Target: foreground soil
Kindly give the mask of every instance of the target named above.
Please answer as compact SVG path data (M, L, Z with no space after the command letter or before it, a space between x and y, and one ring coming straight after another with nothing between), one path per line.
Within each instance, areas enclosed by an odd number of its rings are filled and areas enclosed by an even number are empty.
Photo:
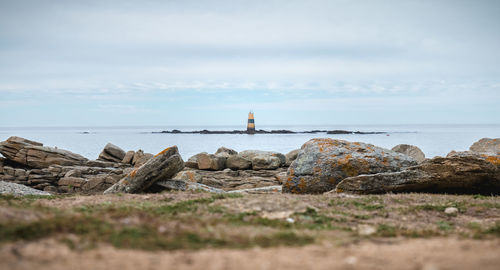
M384 195L356 196L331 194L313 195L272 194L254 195L217 195L187 192L166 192L159 194L132 195L128 194L88 196L79 195L42 197L32 196L20 197L0 196L0 259L2 269L149 269L161 267L176 269L328 269L450 269L497 269L500 264L500 197L475 195L388 194ZM457 207L458 213L447 214L443 211L449 207Z

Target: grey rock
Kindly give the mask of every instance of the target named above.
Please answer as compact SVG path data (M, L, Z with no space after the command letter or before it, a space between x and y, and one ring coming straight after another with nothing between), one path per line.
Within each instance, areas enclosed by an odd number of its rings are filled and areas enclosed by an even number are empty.
M154 155L149 153L145 153L141 150L138 150L135 154L133 158L132 165L133 163L134 167L139 167L141 166L150 160L153 156Z
M470 151L479 153L483 153L500 154L500 138L491 139L489 138L483 138L476 142L470 147Z
M177 145L167 148L149 160L144 164L135 170L134 170L125 177L105 191L105 194L121 192L134 193L144 191L156 182L160 180L167 180L173 177L178 172L184 168L184 163L178 151Z
M421 149L416 146L405 144L400 144L392 148L392 152L393 151L404 154L413 158L419 163L423 162L425 159L425 155L421 150Z
M334 189L339 182L346 178L364 174L374 174L378 173L398 171L403 168L416 165L417 163L414 159L403 154L369 144L357 142L350 142L342 140L337 140L329 138L317 138L309 141L304 144L301 149L296 160L294 160L288 170L287 178L283 188L283 192L294 193L322 193Z
M176 190L180 190L184 191L188 190L197 191L204 191L214 193L225 193L225 191L223 190L212 187L198 183L181 181L179 180L162 180L164 181L159 181L155 184L169 189Z
M233 156L228 157L226 161L226 167L229 168L233 170L244 170L249 169L252 167L252 163L251 161L247 159L237 155L233 155Z
M296 159L300 150L301 149L296 149L291 151L285 155L286 159L286 163L285 164L286 166L290 166L292 162Z
M19 184L0 181L0 194L9 194L17 196L30 195L51 195L50 193L31 188L24 185Z
M276 186L271 186L261 187L257 188L243 189L229 191L226 193L238 193L257 194L266 194L271 193L273 194L282 192L282 186L280 185L274 185Z
M337 192L344 192L362 194L366 194L392 192L422 192L445 193L475 193L500 194L500 170L498 166L488 161L487 158L463 154L445 158L439 157L424 161L422 164L408 168L399 172L383 173L368 175L361 175L344 179L336 188Z

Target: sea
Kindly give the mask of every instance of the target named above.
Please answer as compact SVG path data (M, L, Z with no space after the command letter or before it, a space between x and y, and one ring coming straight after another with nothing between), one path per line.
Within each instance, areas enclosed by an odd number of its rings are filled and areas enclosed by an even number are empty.
M387 132L383 134L351 134L329 135L325 133L311 134L257 134L253 135L243 134L170 134L152 133L167 130L177 129L182 131L209 130L245 130L247 126L157 126L61 127L8 127L0 128L0 140L5 140L11 136L17 136L40 142L47 146L65 149L84 156L89 159L96 159L106 144L110 142L120 147L126 151L141 149L146 152L155 154L167 147L177 145L184 160L200 152L214 153L219 147L224 146L238 151L249 150L265 150L286 153L292 150L300 148L304 143L313 138L330 138L369 143L389 149L399 144L408 144L417 146L425 153L426 157L444 156L452 150L465 151L476 141L482 138L500 138L500 124L488 125L475 124L471 125L443 124L423 125L330 125L258 126L257 129L272 130L284 129L295 131L324 130L341 130L375 132Z

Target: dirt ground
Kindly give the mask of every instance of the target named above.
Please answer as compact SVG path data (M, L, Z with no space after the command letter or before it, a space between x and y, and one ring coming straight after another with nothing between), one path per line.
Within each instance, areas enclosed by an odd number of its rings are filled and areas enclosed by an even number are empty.
M433 269L497 269L500 264L500 198L496 196L466 195L396 194L357 196L329 194L317 195L267 194L257 195L216 195L188 192L167 192L158 194L131 195L127 194L87 196L77 195L45 198L33 196L23 197L0 196L0 269L155 269L159 268L176 269ZM447 207L456 207L457 213L445 214Z

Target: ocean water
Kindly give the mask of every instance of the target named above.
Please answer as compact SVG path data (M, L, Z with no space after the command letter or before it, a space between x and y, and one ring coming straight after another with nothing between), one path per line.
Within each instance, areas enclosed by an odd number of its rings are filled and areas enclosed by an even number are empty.
M371 131L388 132L388 134L361 135L357 134L330 135L324 134L258 134L254 135L240 134L152 134L157 131L177 129L184 131L201 130L244 130L246 126L146 126L124 127L42 127L0 128L0 140L5 140L11 136L18 136L41 142L47 146L54 146L80 154L90 159L96 159L104 146L109 142L119 146L126 151L140 149L154 154L169 146L177 145L184 160L197 153L202 152L214 153L221 145L239 151L251 149L276 151L286 153L294 149L300 148L302 144L312 138L325 137L370 143L382 147L390 149L396 145L404 143L418 146L425 153L426 157L444 156L452 150L461 151L468 150L471 144L484 137L495 138L500 138L500 125L344 125L314 126L298 125L296 126L256 126L259 130L286 129L296 131L302 131L318 129L323 130L333 130L337 129L355 131Z

